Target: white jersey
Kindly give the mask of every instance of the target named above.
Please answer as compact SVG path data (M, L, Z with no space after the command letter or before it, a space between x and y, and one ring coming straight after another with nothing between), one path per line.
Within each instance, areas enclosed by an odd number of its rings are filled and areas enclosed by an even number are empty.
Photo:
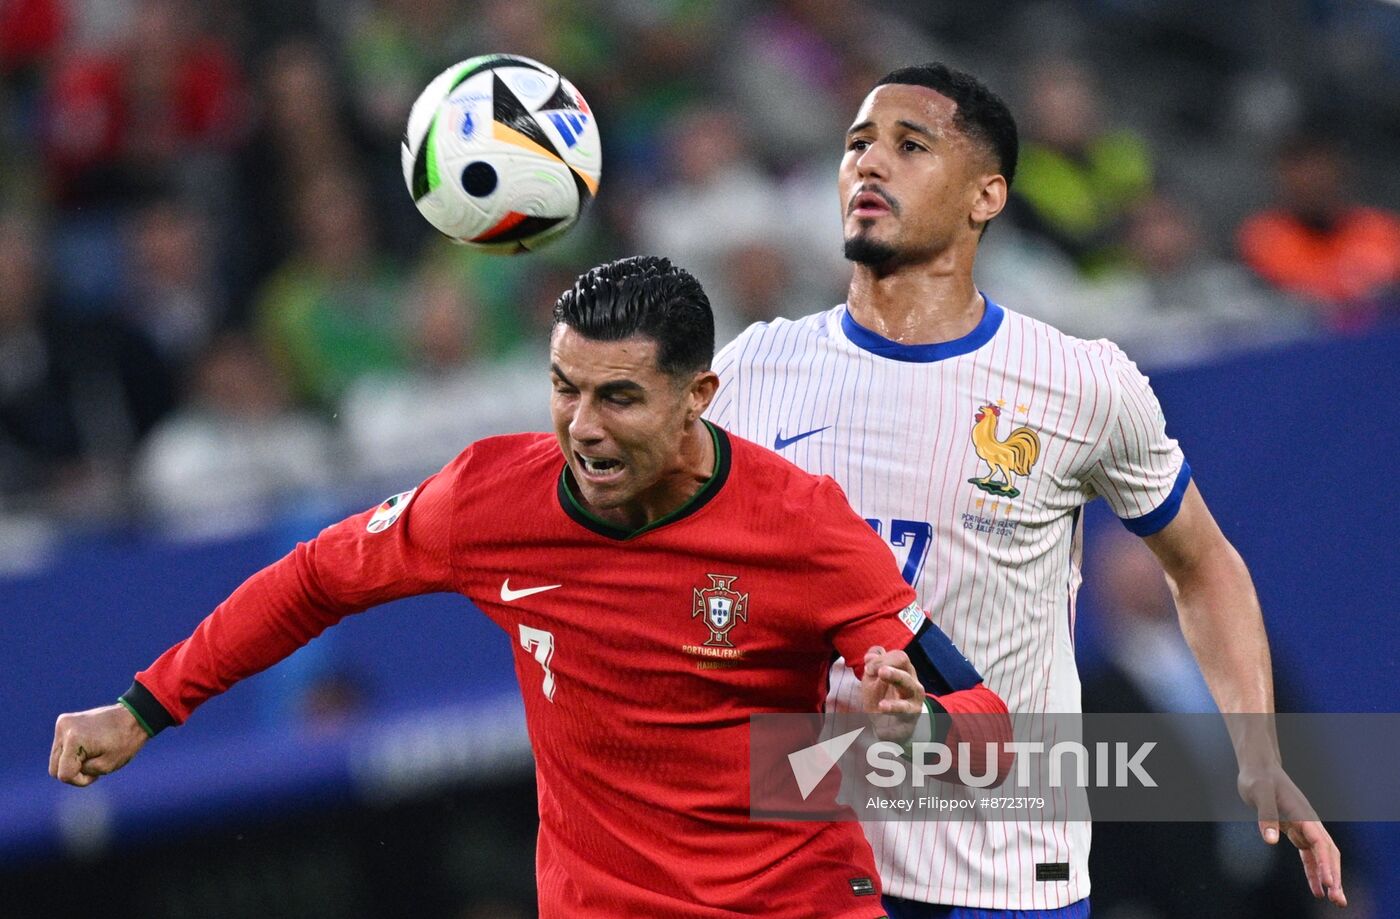
M843 487L852 506L885 538L931 616L1014 712L1080 712L1080 686L1073 645L1076 592L1080 583L1080 508L1101 494L1130 529L1142 536L1155 532L1176 516L1190 473L1146 379L1113 343L1077 339L988 301L984 317L974 331L954 342L902 346L856 324L843 306L804 318L755 324L719 352L714 366L722 381L708 417L733 433L772 448L810 472L830 475ZM1084 822L869 822L865 826L888 893L909 900L995 909L1044 909L1068 905L1088 896L1089 825ZM844 665L833 667L829 707L859 710L858 684Z

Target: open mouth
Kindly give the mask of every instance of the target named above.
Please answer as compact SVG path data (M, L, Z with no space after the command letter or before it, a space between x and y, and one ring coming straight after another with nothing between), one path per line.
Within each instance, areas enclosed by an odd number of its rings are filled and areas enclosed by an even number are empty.
M581 471L586 479L594 483L605 483L615 480L620 477L625 468L624 464L617 459L602 457L592 457L586 456L576 451L575 455Z

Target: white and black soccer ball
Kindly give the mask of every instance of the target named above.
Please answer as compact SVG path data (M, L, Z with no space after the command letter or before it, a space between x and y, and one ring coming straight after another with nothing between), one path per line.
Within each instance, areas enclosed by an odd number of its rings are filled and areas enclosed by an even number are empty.
M554 70L533 59L496 53L454 64L432 81L413 104L402 146L404 179L419 211L434 227L456 242L491 252L518 253L536 249L561 236L576 222L585 204L596 194L601 174L601 144L594 114L578 90Z

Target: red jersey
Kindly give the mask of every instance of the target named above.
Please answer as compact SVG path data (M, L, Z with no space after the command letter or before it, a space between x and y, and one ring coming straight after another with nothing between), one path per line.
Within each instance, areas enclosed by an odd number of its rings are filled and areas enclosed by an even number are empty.
M426 592L455 591L468 597L510 636L537 770L540 824L536 865L542 917L722 917L739 913L781 917L874 917L883 915L873 860L858 823L757 822L749 819L749 715L772 712L822 712L829 663L838 652L856 669L871 645L903 649L914 635L897 615L916 599L878 536L851 510L833 480L811 476L769 451L714 428L716 473L684 507L638 531L627 532L595 518L576 501L557 443L549 434L512 435L479 441L420 487L333 526L246 582L186 639L136 678L176 722L229 685L276 662L344 616L378 603Z

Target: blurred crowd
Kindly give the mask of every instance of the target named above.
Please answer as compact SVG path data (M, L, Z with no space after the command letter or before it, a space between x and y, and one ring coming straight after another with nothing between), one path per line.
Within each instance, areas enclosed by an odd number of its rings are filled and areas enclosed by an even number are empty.
M894 66L937 58L976 72L1010 101L1022 127L1022 161L1009 213L987 233L978 279L994 299L1087 337L1111 336L1147 368L1316 335L1360 333L1400 313L1400 181L1391 165L1400 154L1400 8L1371 0L1229 6L1147 0L950 3L640 0L0 0L0 524L43 519L69 526L137 518L195 531L241 527L320 495L399 490L486 433L548 426L544 335L553 298L586 266L635 251L664 253L700 276L715 303L721 344L750 322L816 311L841 301L848 269L841 259L835 177L844 128L873 81ZM522 258L483 257L435 238L404 190L397 145L417 91L448 64L489 50L524 54L555 66L581 89L598 115L605 147L602 192L578 228L554 247Z

